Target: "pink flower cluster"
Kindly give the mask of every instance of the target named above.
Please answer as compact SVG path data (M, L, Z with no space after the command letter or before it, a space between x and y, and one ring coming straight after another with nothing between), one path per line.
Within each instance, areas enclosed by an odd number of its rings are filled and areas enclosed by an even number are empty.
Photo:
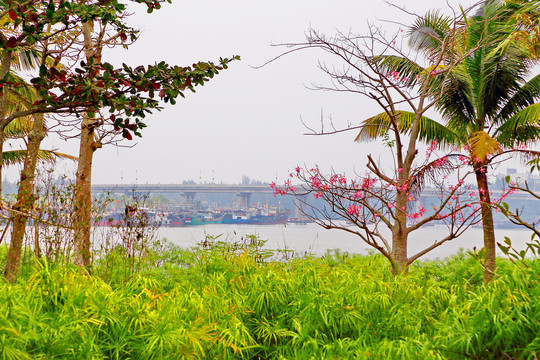
M456 185L451 185L448 187L450 191L453 191L459 189L464 183L464 182L461 178L461 181L460 179Z
M292 184L290 180L286 180L284 184L283 188L276 186L275 182L270 183L270 186L273 191L274 196L279 195L284 195L290 192L294 194L296 192L297 188Z
M447 161L447 158L446 157L442 157L442 158L436 160L434 164L436 165L434 166L440 166L444 165Z
M396 82L400 80L400 76L399 72L395 71L393 71L387 74L387 75L392 81Z
M352 197L354 199L352 200L356 200L363 199L365 197L365 193L362 191L358 191L354 193Z
M409 190L409 183L407 182L405 182L401 185L398 184L394 185L394 186L397 191L403 191L405 192Z
M376 179L365 178L362 180L362 184L361 188L365 190L372 188L375 183L376 183Z
M409 219L416 219L421 217L425 214L427 210L424 207L420 206L417 212L413 213L407 215Z
M387 77L392 81L396 83L402 81L407 81L410 79L407 77L401 77L400 73L396 71L392 71L387 74ZM395 41L394 40L393 45L395 45Z
M360 213L361 207L353 204L352 204L348 207L347 212L348 214L353 215L358 217Z
M436 140L435 139L426 151L426 156L429 157L430 157L432 153L438 149L438 141Z
M331 175L329 180L330 184L335 185L336 183L340 185L345 185L347 182L347 180L345 176L340 174L335 174Z
M460 163L463 165L469 165L470 161L470 158L466 156L462 155L459 155L458 160L459 158Z

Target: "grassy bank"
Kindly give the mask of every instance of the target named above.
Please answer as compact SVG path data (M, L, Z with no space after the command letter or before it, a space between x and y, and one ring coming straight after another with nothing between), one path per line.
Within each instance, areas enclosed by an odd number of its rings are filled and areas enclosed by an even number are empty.
M460 254L444 262L427 262L415 266L407 278L395 279L389 274L386 261L377 256L350 256L338 253L320 258L304 258L285 261L260 261L270 253L247 247L233 247L224 244L188 251L169 246L149 258L128 281L121 275L122 254L111 255L107 269L104 261L97 262L92 276L82 275L78 269L61 267L35 260L16 284L0 283L0 359L353 359L535 359L540 350L540 266L536 260L525 270L500 260L499 276L489 286L481 283L481 270L475 258Z

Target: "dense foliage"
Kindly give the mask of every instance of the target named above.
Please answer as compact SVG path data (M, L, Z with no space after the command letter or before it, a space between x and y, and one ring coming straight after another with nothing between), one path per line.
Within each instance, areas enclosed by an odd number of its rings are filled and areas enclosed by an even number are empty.
M35 260L32 267L23 267L19 282L0 284L0 359L177 359L181 358L232 359L343 359L362 358L385 359L535 359L540 350L540 263L531 260L526 268L501 261L498 275L490 285L482 283L480 266L475 258L462 253L444 262L425 262L417 265L408 277L395 277L390 274L382 256L364 256L334 253L321 258L308 257L279 260L277 255L261 250L257 238L248 238L244 244L227 244L211 239L196 249L184 250L167 243L149 250L148 256L141 259L141 272L128 281L118 274L104 269L105 263L97 261L92 276L83 275L80 269L62 267ZM121 261L122 251L106 255Z

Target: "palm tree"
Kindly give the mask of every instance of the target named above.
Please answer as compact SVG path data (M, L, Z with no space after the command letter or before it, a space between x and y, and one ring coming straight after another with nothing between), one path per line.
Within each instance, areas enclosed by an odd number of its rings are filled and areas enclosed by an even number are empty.
M27 138L31 131L33 126L33 117L25 117L23 118L19 118L10 123L5 130L5 135L6 139L22 139L27 146ZM20 150L8 150L3 152L2 157L2 165L7 166L24 163L25 158L27 155L27 149L22 149ZM48 150L40 149L37 154L37 160L45 162L53 162L62 159L67 159L76 161L77 157L68 154L62 153L52 149Z
M431 99L436 102L436 107L445 122L444 126L425 116L422 121L420 138L426 141L438 140L443 146L455 145L468 151L469 163L474 171L479 192L483 227L485 256L484 263L484 281L491 281L495 268L496 246L491 202L488 180L488 167L497 157L510 152L518 152L526 160L540 157L540 151L517 149L518 145L527 145L535 141L540 134L540 104L536 103L540 94L540 74L528 80L537 59L526 28L522 20L526 16L537 14L535 7L524 5L511 8L498 0L492 0L481 4L476 14L465 19L458 32L450 31L452 24L444 17L434 11L418 21L409 31L412 46L425 56L427 62L436 54L444 52L448 59L464 58L456 66L430 81ZM379 59L380 65L400 74L411 86L425 78L427 72L438 72L436 69L410 62L395 55ZM379 137L390 125L382 113L365 121L357 140ZM409 130L408 113L402 113L400 126L405 133ZM452 48L441 48L440 44L449 42L444 38L450 34L455 37ZM441 92L442 84L451 91Z
M27 214L34 208L34 181L36 173L36 164L38 160L51 160L57 157L76 159L73 157L53 151L45 151L40 149L41 143L46 134L46 128L44 114L36 113L31 116L17 118L9 122L2 130L1 138L5 140L7 136L23 138L26 144L26 150L7 152L2 152L2 162L0 166L5 165L4 161L19 161L23 163L23 167L16 201L13 205L11 242L7 255L5 270L4 274L9 281L13 282L18 274L20 262L22 245L27 221ZM5 108L7 114L32 107L34 102L39 96L35 88L29 85L12 72L7 75L16 80L21 85L4 94L7 100ZM36 251L39 245L36 241Z

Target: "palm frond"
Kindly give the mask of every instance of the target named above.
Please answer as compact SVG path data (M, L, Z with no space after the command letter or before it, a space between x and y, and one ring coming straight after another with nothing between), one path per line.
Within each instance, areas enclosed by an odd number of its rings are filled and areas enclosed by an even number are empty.
M419 140L430 143L436 140L442 146L448 146L460 141L458 135L450 129L439 123L427 117L424 116L421 118ZM361 142L373 140L379 138L388 133L391 128L393 123L392 118L388 113L381 113L363 121L360 131L355 139L356 142ZM405 134L409 133L415 118L415 113L404 111L400 111L395 114L394 119L398 127L398 131Z
M468 141L469 151L473 159L484 162L489 156L493 156L502 152L501 144L484 131L478 131L471 134Z
M20 117L10 122L6 127L4 131L4 135L8 138L16 139L17 138L22 138L27 137L32 130L33 124L33 117Z
M381 113L365 120L362 123L360 131L354 140L356 142L362 142L374 140L381 137L386 134L387 134L392 124L390 117L387 113Z
M513 154L516 157L523 163L528 163L532 161L539 160L540 160L540 151L535 150L521 149L512 149L501 152L499 155Z
M27 152L26 150L13 150L3 152L3 156L2 161L3 165L7 165L22 164L26 158ZM66 154L58 152L54 150L39 150L38 155L38 160L46 162L53 162L59 159L67 159L75 161L79 159L71 155Z
M440 77L442 79L434 79L430 84L430 88L431 97L437 100L436 109L440 112L450 128L454 129L453 125L462 123L467 124L474 123L476 118L476 112L474 90L474 76L471 76L468 63L471 59L466 59L465 63L459 64L452 69L450 73Z
M19 66L19 68L26 71L34 69L38 67L39 63L40 55L37 49L22 49L16 52L17 58L16 56Z
M383 72L391 73L396 72L399 76L400 82L406 86L413 86L416 84L418 76L427 71L423 67L409 59L398 56L392 55L382 55L371 58Z
M16 86L9 87L9 91L7 93L7 112L9 115L13 114L17 112L26 110L30 108L37 97L37 94L34 87L27 83L23 78L12 72L9 72L5 80L18 85Z
M40 61L40 54L37 48L22 48L20 49L16 49L13 53L11 66L14 70L21 71L28 71L39 67Z
M440 183L441 179L455 171L460 165L460 163L455 163L452 161L454 157L461 157L461 154L450 154L440 158L436 159L421 167L413 176L413 180L410 187L410 193L414 198L418 198L425 185L429 182Z
M527 58L521 54L516 49L508 48L504 52L493 57L485 56L483 60L483 71L484 75L482 85L480 89L479 98L483 100L484 114L490 118L497 118L501 110L513 95L525 82L524 77L530 68Z
M452 22L450 18L446 16L442 16L439 11L436 10L430 11L423 16L418 18L414 24L408 29L409 42L409 46L418 51L424 51L429 53L436 52L440 49L440 45L448 34L451 32L451 26Z
M71 155L59 152L55 150L40 150L40 152L46 152L53 156L56 159L68 160L77 161L79 160L78 157Z
M540 133L540 103L536 103L528 106L517 113L497 128L495 135L498 141L508 146L513 146L517 144L525 144L536 141Z
M512 96L500 111L497 117L499 119L508 119L520 111L529 106L535 103L540 93L540 74L534 77L520 87Z

